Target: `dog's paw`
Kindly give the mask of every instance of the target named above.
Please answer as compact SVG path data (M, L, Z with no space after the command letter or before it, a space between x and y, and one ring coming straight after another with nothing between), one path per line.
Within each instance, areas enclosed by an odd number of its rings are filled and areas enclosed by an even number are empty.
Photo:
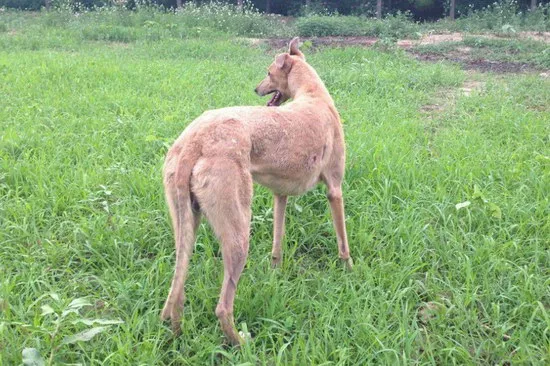
M344 264L346 270L351 271L353 270L353 261L351 257L349 259L343 260Z
M171 322L171 327L173 335L176 337L180 336L182 333L181 325L181 321L172 319Z
M272 257L271 264L272 269L275 269L280 267L282 262L282 258L280 258Z

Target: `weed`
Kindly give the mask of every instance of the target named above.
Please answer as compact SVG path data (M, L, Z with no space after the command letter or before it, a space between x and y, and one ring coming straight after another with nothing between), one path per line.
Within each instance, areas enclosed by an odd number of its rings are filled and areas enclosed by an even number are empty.
M35 305L49 296L54 303L44 303L41 307L41 324L37 325L33 324L23 324L16 322L8 323L3 325L14 328L19 328L20 332L24 333L26 329L32 329L33 333L37 335L41 335L41 341L35 340L38 344L45 343L41 348L49 348L48 352L47 365L53 365L57 354L62 348L74 343L90 341L96 336L109 330L111 325L123 324L122 320L98 319L89 319L81 317L81 312L83 308L93 306L87 299L83 298L74 299L69 303L62 301L59 295L55 293L51 293L40 297L32 304ZM24 365L45 365L46 362L40 352L37 348L24 348L22 351L22 357ZM68 335L61 339L60 334L68 329L79 327L80 323L88 326L101 325L70 335Z

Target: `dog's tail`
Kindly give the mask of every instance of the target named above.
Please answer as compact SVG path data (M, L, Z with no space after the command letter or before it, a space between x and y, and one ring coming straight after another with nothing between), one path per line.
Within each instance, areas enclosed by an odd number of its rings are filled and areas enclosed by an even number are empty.
M175 331L179 331L179 324L183 308L184 296L184 291L183 287L187 276L190 258L193 251L198 223L200 219L200 213L193 209L192 196L190 182L193 168L198 158L184 148L177 152L172 151L168 154L164 170L164 184L166 199L169 207L175 239L176 259L175 271L169 295L161 315L162 319L171 319Z

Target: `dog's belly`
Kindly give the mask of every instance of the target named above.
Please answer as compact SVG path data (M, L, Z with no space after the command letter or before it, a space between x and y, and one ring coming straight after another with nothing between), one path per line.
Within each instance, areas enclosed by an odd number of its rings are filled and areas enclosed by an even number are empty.
M251 171L254 181L270 189L277 194L284 195L300 195L312 189L320 180L321 173L328 162L332 148L330 140L321 136L314 128L306 132L276 130L266 138L262 140L253 140L251 155Z
M277 194L290 196L303 194L312 189L319 181L320 174L316 172L308 174L306 173L300 176L280 174L261 172L253 172L252 175L255 182L268 188Z

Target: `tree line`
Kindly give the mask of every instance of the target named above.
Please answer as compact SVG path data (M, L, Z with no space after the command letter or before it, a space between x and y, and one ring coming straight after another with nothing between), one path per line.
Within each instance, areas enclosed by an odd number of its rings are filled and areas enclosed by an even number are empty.
M362 15L382 17L386 14L390 14L398 12L409 12L417 20L433 20L445 17L455 18L472 10L478 10L493 4L496 0L216 0L221 3L230 3L240 7L251 6L263 12L294 16L305 15L309 13L336 13L344 15ZM44 7L49 8L55 0L0 0L0 7L33 10L37 10ZM74 2L86 7L102 6L123 3L126 7L131 8L135 6L135 0L57 0L63 2ZM503 3L521 10L533 9L542 4L548 4L550 0L499 0ZM148 0L149 2L169 8L176 8L184 6L189 0ZM192 0L195 3L208 3L212 0Z

